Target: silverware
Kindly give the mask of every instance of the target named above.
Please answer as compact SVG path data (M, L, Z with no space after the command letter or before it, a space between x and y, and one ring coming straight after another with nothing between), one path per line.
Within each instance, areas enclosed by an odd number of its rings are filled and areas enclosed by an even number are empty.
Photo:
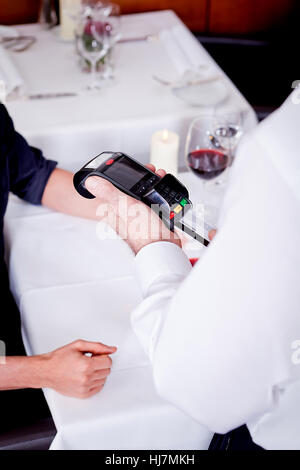
M4 37L0 38L0 44L1 44L7 49L11 50L15 52L22 52L28 49L36 42L36 38L33 36L17 36L15 37Z
M144 36L128 38L122 38L116 43L122 43L139 42L148 41L150 42L154 40L158 39L158 35L146 35Z
M207 83L218 80L222 77L219 75L211 76L211 77L187 80L181 79L183 80L179 80L176 82L172 82L162 79L159 77L153 74L152 78L161 84L167 86L174 88L189 86L190 86Z
M76 93L69 93L65 92L67 93L49 93L31 94L29 95L24 97L25 101L26 99L33 100L52 99L58 98L75 97L79 95Z

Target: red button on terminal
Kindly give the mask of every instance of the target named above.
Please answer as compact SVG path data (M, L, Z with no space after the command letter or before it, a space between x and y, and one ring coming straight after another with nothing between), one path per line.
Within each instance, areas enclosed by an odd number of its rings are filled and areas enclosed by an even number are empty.
M106 161L106 165L108 166L113 164L114 163L114 159L109 159L111 160Z
M172 211L170 214L170 220L172 220L175 216L175 212Z

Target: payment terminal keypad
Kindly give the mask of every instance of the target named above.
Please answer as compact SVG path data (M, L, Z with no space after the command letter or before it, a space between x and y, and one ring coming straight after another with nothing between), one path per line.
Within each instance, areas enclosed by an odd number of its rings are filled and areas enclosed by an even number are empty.
M162 180L158 182L154 189L163 197L170 207L171 215L173 218L183 214L184 208L189 208L185 206L191 205L187 191L185 189L177 179L171 175L166 175Z

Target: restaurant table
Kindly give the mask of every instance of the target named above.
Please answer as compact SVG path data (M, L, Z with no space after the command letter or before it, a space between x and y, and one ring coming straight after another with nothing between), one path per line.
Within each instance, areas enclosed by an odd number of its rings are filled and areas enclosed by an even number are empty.
M24 343L28 354L42 354L80 338L91 341L99 341L119 347L114 357L112 372L102 392L86 401L63 396L51 389L43 390L58 431L50 449L207 449L212 436L209 430L157 395L153 381L151 366L131 328L130 314L141 300L141 294L134 276L134 256L126 244L104 224L55 213L43 207L33 207L11 195L5 221L6 254L12 292L20 308ZM145 162L149 160L149 145L152 132L161 128L175 129L184 139L187 126L200 109L188 106L172 95L168 89L154 82L151 77L152 73L173 67L157 41L119 44L116 70L117 82L114 86L103 89L97 99L85 96L35 101L9 101L8 107L17 127L29 140L31 144L42 148L47 157L57 159L61 167L76 170L90 157L105 149L122 150ZM32 92L70 91L79 86L81 74L77 68L71 44L61 42L53 32L39 30L37 25L19 26L21 32L38 36L38 45L15 58ZM123 21L135 32L142 29L149 34L181 22L174 13L167 11L124 17ZM193 202L203 200L203 188L200 181L190 173L182 173L178 176L191 190ZM252 127L256 122L254 113L240 93L221 71L229 89L229 102L247 107ZM196 257L200 257L204 247L192 245ZM214 62L199 44L199 51L208 61ZM210 201L216 207L219 203L212 193ZM217 223L217 210L210 222Z
M186 133L191 120L201 112L211 112L210 108L190 106L173 95L169 88L156 82L152 75L163 77L177 77L177 71L166 49L158 38L151 41L141 41L118 44L115 49L115 84L104 88L96 96L82 95L74 97L34 101L15 99L7 103L8 109L14 120L17 129L35 146L42 149L47 157L59 161L60 165L66 169L74 171L89 159L106 150L122 151L144 162L148 162L151 136L156 130L167 129L177 132L181 137L180 156L180 166L184 167L184 149ZM80 92L88 77L80 71L74 45L60 40L58 32L43 30L36 24L16 27L21 33L35 36L38 40L30 49L22 53L9 54L23 77L28 94L45 93ZM192 37L188 30L172 11L162 11L142 14L128 15L122 17L123 38L151 35L155 37L160 32L180 25ZM218 106L220 110L235 106L248 110L247 126L252 127L256 122L255 114L243 96L195 38L194 50L199 62L210 66L212 75L220 74L228 92L228 98ZM189 53L189 47L184 53Z
M131 328L130 314L142 299L134 276L134 256L128 246L103 224L56 213L42 207L33 207L11 195L5 222L6 251L12 291L21 311L24 344L28 354L39 354L47 352L78 339L103 342L110 345L117 345L118 351L113 357L112 372L102 392L87 400L68 398L50 389L44 390L57 430L51 449L206 449L213 434L200 424L158 396L153 382L151 366Z

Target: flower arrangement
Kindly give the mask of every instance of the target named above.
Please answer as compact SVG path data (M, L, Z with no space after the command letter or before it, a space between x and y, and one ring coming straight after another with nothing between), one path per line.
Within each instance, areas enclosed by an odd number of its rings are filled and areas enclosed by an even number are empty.
M106 21L101 21L88 18L84 27L83 33L81 38L83 45L84 49L89 53L95 52L95 46L100 49L104 46L103 43L103 37L107 36L108 41L112 31L112 27L110 23ZM106 55L101 59L97 63L97 69L100 70L103 64L104 66L107 55L109 52L110 48L109 48ZM84 56L84 69L89 72L91 68L91 62Z

